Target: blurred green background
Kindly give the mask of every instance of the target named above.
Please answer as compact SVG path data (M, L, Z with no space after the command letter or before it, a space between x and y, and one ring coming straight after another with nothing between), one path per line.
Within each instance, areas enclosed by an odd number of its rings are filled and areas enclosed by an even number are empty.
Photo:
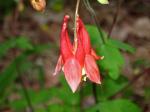
M93 84L89 81L83 82L76 93L72 93L66 81L62 72L56 76L52 76L59 54L59 38L63 16L68 13L71 17L71 21L69 24L69 32L72 39L73 37L73 24L76 0L47 0L47 5L44 12L38 12L32 8L29 0L0 0L0 112L150 112L150 57L150 22L149 15L150 5L149 1L143 0L115 0L117 1L110 0L109 5L102 5L97 1L89 0L89 4L93 7L96 15L97 21L93 18L87 8L87 4L81 0L79 12L80 16L84 22L91 38L92 45L98 54L105 57L103 61L98 61L99 68L101 72L102 79L102 85L97 85ZM110 36L108 36L114 20L114 17L117 17L117 21L114 25ZM106 39L105 43L102 42L102 38Z

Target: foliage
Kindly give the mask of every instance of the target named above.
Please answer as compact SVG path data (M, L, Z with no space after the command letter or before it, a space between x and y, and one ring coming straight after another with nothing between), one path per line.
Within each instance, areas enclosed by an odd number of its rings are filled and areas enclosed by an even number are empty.
M107 101L101 102L101 103L96 105L88 110L87 112L96 112L98 110L101 112L110 112L111 109L111 112L141 112L140 108L129 100L123 99L118 99L116 100L111 101Z
M116 79L118 79L119 76L121 71L120 71L122 67L124 64L124 58L122 54L121 55L121 50L126 51L132 53L134 53L135 49L129 45L120 41L108 38L106 42L107 43L101 44L100 36L97 28L94 26L87 25L87 29L90 35L92 43L94 46L97 52L100 56L104 56L104 59L99 61L100 69L105 72L108 72L108 74L111 78ZM103 31L102 30L103 36L107 37L107 34Z
M53 10L58 12L62 10L64 3L64 1L62 0L54 0L52 1L48 1L50 6Z
M35 90L31 88L27 88L27 91L32 104L36 112L52 112L50 111L59 112L81 112L81 105L82 100L92 95L92 88L91 84L87 81L85 85L81 88L80 93L79 91L73 94L69 88L64 78L64 76L60 76L60 81L59 85L51 88L46 88L43 86L44 78L43 79L44 73L43 67L39 66L31 61L29 57L34 55L39 57L43 51L51 49L57 46L47 44L47 45L38 44L38 45L33 44L28 38L23 36L18 37L12 37L8 40L7 40L0 44L0 59L4 59L13 48L19 51L19 55L18 55L10 62L8 66L4 68L0 75L0 103L1 107L6 105L10 107L13 111L18 112L22 111L28 107L27 99L26 99L24 91L20 83L20 76L25 76L28 71L31 71L31 76L34 68L37 72L38 81L41 85L39 90ZM121 69L124 64L124 58L121 52L122 51L133 53L135 52L135 49L131 46L127 44L114 39L108 38L106 42L102 44L97 27L88 25L87 28L91 38L92 43L96 50L98 54L105 57L104 59L99 61L98 63L100 67L101 71L103 75L103 81L101 86L97 86L98 99L100 103L93 105L91 105L87 108L82 108L86 112L95 112L98 110L101 112L116 112L141 112L140 108L133 101L126 99L129 97L123 98L110 100L110 98L124 88L128 83L127 79L121 75ZM11 94L15 94L19 95L19 98L10 100L8 99ZM146 98L149 98L149 89L145 89ZM101 30L104 36L108 36L105 32ZM80 96L82 91L82 97Z
M51 45L47 44L33 44L28 37L22 36L12 37L0 44L0 60L3 60L11 51L15 49L15 50L19 51L19 55L13 58L8 65L4 68L0 74L0 105L3 106L8 105L13 111L18 112L22 111L29 107L24 91L20 83L20 76L25 76L29 70L32 76L35 68L37 74L38 80L41 85L39 90L35 90L31 88L27 88L27 91L32 104L36 112L79 112L81 111L81 105L82 99L88 97L93 96L91 82L90 84L87 80L86 85L81 86L81 90L74 94L70 90L63 76L60 76L60 82L57 86L50 88L46 88L42 85L44 85L44 76L45 74L42 66L38 66L34 61L30 60L30 56L40 56L44 50L49 50L57 47L51 43ZM91 105L87 108L82 108L86 112L95 112L98 110L101 112L117 112L141 112L141 111L137 104L130 100L125 97L110 100L110 98L116 94L124 88L129 82L125 77L121 75L121 69L124 65L125 61L122 52L134 53L136 49L126 43L111 38L107 38L107 33L100 29L103 35L106 39L105 43L102 42L102 38L99 34L99 30L95 26L87 25L87 29L89 33L91 38L92 44L95 48L96 51L99 55L104 56L104 59L99 61L98 62L101 72L103 76L103 80L101 85L97 87L97 91L99 103L91 106ZM4 10L4 13L9 13L16 4L15 0L7 0L4 2L0 1L0 9ZM56 0L48 2L52 10L58 11L62 10L64 1L60 0ZM145 99L150 100L150 87L145 90ZM14 100L14 99L9 100L9 98L12 94L16 94L20 97ZM108 0L96 0L102 4L108 4ZM82 98L81 97L81 91L82 93ZM124 91L128 92L127 90Z
M18 76L18 74L21 74L25 72L30 69L33 65L28 58L29 56L34 54L37 53L41 52L45 49L39 49L45 46L45 48L49 48L49 45L47 45L47 47L44 45L39 45L41 46L36 45L32 45L28 38L24 37L15 37L17 38L12 38L0 44L0 57L1 59L6 56L10 49L14 48L18 49L23 50L21 54L13 59L13 60L0 74L0 85L1 83L0 90L0 104L3 103L4 99L5 101L11 88L9 88L14 82Z

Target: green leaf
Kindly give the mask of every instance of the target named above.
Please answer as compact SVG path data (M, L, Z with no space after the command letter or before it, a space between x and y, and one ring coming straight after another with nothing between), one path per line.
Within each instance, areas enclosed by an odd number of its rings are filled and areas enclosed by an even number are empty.
M38 91L38 92L31 89L28 89L28 93L31 100L32 98L32 105L36 105L41 104L45 102L50 100L51 99L53 95L51 94L55 94L53 92L57 89L40 89L40 91ZM19 89L20 96L21 94L21 99L13 101L10 102L11 107L16 110L19 110L27 107L28 105L24 95L24 93L22 89L20 91Z
M99 3L104 4L109 4L109 1L107 0L97 0Z
M40 45L35 45L33 49L30 51L35 54L40 54L44 52L46 50L52 48L50 47L54 47L49 44L42 44Z
M141 112L141 109L135 104L129 100L125 99L116 99L118 100L106 101L102 102L99 104L98 104L95 106L87 110L89 111L86 112L96 112L98 110L101 112Z
M62 106L64 105L58 104L53 104L48 106L48 111L51 112L65 112L63 111L65 107Z
M97 28L97 27L90 25L86 25L86 28L91 38L91 41L93 45L95 48L99 47L102 43L102 38L101 40L99 32ZM103 32L103 34L104 34L104 33Z
M144 96L147 101L150 101L150 87L146 87L144 91Z
M31 43L30 42L27 37L17 37L16 42L16 47L22 49L26 49L24 50L29 49L29 50L33 49L33 47Z
M64 104L51 104L53 105L49 105L47 110L50 112L80 112L80 108L76 106L72 106ZM40 111L39 110L39 112L40 112Z
M118 78L120 74L120 70L124 63L124 59L119 50L113 46L108 44L104 44L106 45L102 45L98 50L97 48L97 53L102 56L104 56L104 59L99 61L100 66L103 71L108 71L109 76L114 79L117 79Z
M120 49L131 53L135 53L135 51L136 49L130 45L126 43L124 43L118 40L110 39L109 40L110 44L111 43L116 47Z
M0 73L1 78L0 79L0 86L1 84L0 91L1 91L0 94L0 101L4 101L2 99L6 98L4 97L6 93L5 93L9 88L12 83L13 83L17 76L17 69L16 68L18 67L23 69L25 67L21 66L24 65L22 63L26 58L27 57L23 54L21 54L21 55L15 58L8 67L4 69L2 73Z
M124 58L121 53L119 48L113 43L108 39L107 38L107 42L104 44L102 44L101 38L99 34L99 32L97 28L97 27L89 25L86 26L88 33L89 31L89 36L90 34L92 44L95 48L98 54L98 55L103 56L104 56L104 59L99 61L99 64L102 71L108 72L108 74L111 78L116 79L119 77L121 70L121 69L124 64ZM107 36L107 35L104 31L100 29L103 34L103 36Z
M67 84L64 78L64 76L62 80L61 78L61 81L62 87L53 88L47 89L40 89L39 91L35 91L31 89L28 89L28 93L31 100L32 98L32 105L36 106L39 105L43 105L41 104L49 102L52 98L56 98L58 99L66 105L62 105L62 107L67 106L69 106L65 108L69 108L74 109L72 108L76 106L75 105L79 104L80 100L79 95L78 93L74 94L73 95L71 89L70 91ZM21 99L13 101L10 102L11 107L15 110L20 110L26 108L28 106L25 97L24 99L24 95L23 90L20 90L19 88L19 92L21 96ZM55 105L56 107L56 111L57 109L57 105ZM64 112L68 112L66 111L61 111ZM67 96L68 98L65 97Z
M28 39L29 38L23 37L18 37L16 38L12 37L12 38L2 43L0 43L0 58L6 55L9 50L9 49L14 48L19 48L25 50L32 50L33 48L33 46L32 45Z
M4 56L4 54L5 56L8 51L10 49L14 47L15 47L16 43L15 44L15 39L12 39L8 40L2 43L0 43L0 58Z
M62 88L59 88L58 92L56 93L54 94L56 94L58 98L62 99L65 103L66 104L70 104L75 105L79 104L80 101L79 92L76 92L76 94L73 94L66 81L64 77L64 76L63 74L61 78L60 76L61 85L62 83ZM68 99L66 99L66 96L70 98Z
M114 95L128 84L128 80L124 77L122 76L120 77L116 80L114 80L108 77L105 77L103 81L102 82L101 88L97 88L99 89L98 92L100 101L102 101L104 99L105 100L109 98Z
M52 0L54 1L50 1L51 8L55 11L59 12L60 11L63 9L64 5L64 1L62 0Z
M1 90L0 95L0 104L3 103L3 102L7 96L8 94L5 92L9 90L9 88L8 88L11 83L13 82L16 77L16 68L15 70L16 66L16 63L14 62L10 64L0 75L1 79L0 77L0 86L1 84L0 88L0 92Z

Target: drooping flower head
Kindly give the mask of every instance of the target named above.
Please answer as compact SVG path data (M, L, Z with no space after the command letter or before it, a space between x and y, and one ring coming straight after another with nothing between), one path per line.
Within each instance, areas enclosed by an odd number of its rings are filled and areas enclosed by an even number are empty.
M87 31L86 30L86 29L81 19L78 16L77 20L77 24L79 28L78 28L77 32L78 36L82 41L82 45L84 49L85 54L84 67L86 75L91 81L99 84L101 83L99 70L95 60L101 59L101 57L96 55L95 51L91 48L90 38Z
M68 35L67 29L68 19L69 21L69 17L67 14L64 18L61 32L60 47L60 49L61 53L58 61L57 64L54 74L54 75L57 74L58 70L59 72L62 67L63 69L63 73L64 71L65 77L66 79L73 92L75 92L81 81L82 76L82 72L81 65L79 64L83 63L84 60L81 60L81 58L84 59L84 57L81 53L80 50L81 48L79 47L83 45L78 45L82 43L80 42L77 43L78 46L75 52L74 50L76 49L73 49L73 45L71 44L70 39ZM82 61L79 61L80 60Z
M77 23L76 27L77 26L76 30L77 36L77 41L73 41L75 42L72 44L69 37L68 33L67 28L68 21L70 17L67 14L64 18L61 31L60 40L60 53L61 53L58 60L57 65L55 69L54 75L55 75L62 69L64 73L66 79L73 92L75 92L77 89L80 83L83 76L86 77L84 76L88 77L91 81L99 84L101 83L100 79L100 75L98 67L95 60L102 58L101 57L97 56L95 52L91 47L90 40L89 36L81 19L78 16ZM75 46L73 45L77 45L77 47Z

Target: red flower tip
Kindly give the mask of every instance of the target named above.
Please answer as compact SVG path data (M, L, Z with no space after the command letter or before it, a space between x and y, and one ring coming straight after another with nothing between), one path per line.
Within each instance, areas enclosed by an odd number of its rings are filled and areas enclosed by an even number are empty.
M69 38L67 30L67 27L68 21L70 17L67 15L63 17L65 18L64 19L61 32L61 38L60 40L61 54L64 62L64 64L66 60L72 56L73 56L72 49L72 45Z
M60 70L61 70L63 62L62 57L61 55L60 55L56 66L55 71L53 74L53 75L57 75Z
M79 30L76 32L79 34L82 41L82 43L85 53L90 53L91 47L90 38L87 31L86 30L86 29L81 19L78 17L77 22L77 23L79 26Z
M65 77L67 81L73 92L75 92L77 89L81 81L81 79L82 75L81 70L82 72L81 67L78 61L79 60L74 59L76 58L71 58L69 59L68 59L64 65L64 71Z
M93 57L93 56L90 55L86 55L85 60L85 68L87 76L91 81L96 83L101 84L100 75L98 67Z
M67 22L70 18L70 16L69 15L65 15L64 18L64 20L62 21Z

